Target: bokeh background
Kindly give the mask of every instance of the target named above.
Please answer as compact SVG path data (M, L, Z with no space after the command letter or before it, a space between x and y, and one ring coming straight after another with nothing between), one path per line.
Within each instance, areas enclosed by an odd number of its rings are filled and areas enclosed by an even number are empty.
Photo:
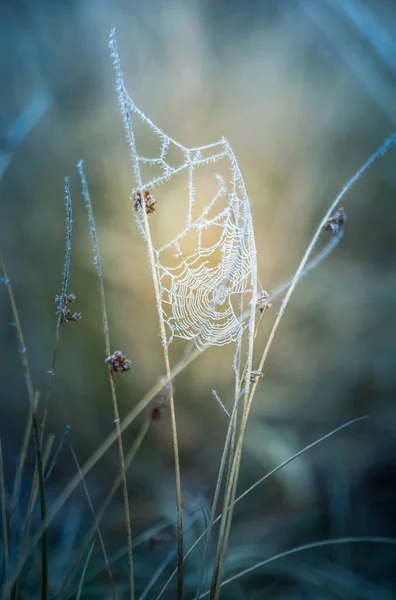
M38 0L34 3L3 1L0 8L0 244L20 312L35 389L46 390L56 320L54 296L60 292L64 251L64 176L70 176L74 213L73 249L70 288L83 319L62 329L48 430L61 442L66 425L70 425L69 439L81 463L86 460L114 426L106 367L98 283L93 264L90 236L75 164L83 157L95 214L104 271L112 347L122 349L132 362L130 372L116 382L123 417L164 373L155 302L145 249L136 227L129 195L134 182L118 106L108 42L110 27L115 26L127 86L136 104L167 133L187 146L198 146L227 136L237 155L251 201L261 283L269 292L292 275L321 217L342 186L396 127L396 3L356 0L223 0L179 1L85 0L54 3ZM348 428L297 459L255 490L237 507L226 573L232 574L291 546L329 537L395 535L396 318L395 313L396 150L389 151L349 192L344 204L348 216L344 239L329 258L299 285L277 335L256 399L247 433L239 488L240 492L302 447L350 419L368 414L370 419ZM174 382L188 541L202 531L209 510L228 421L210 392L214 388L229 408L232 401L232 347L209 349ZM307 552L270 564L225 589L223 598L395 598L396 551L390 547L360 544ZM166 410L150 430L128 474L134 535L176 516L170 416ZM7 485L11 490L28 407L20 358L5 287L0 288L0 421ZM90 527L90 512L82 489L75 492L53 527L52 590L55 594L82 529ZM156 569L174 549L173 526L136 551L138 589L142 593ZM117 453L113 447L86 479L96 507L117 472ZM117 495L102 527L111 554L124 546L122 500ZM55 498L77 469L66 443L48 484L48 499ZM166 221L178 222L177 192L166 197L169 220L154 222L155 233L166 234ZM278 308L276 303L266 314L257 345L258 357ZM122 595L126 581L126 558L113 567ZM86 597L108 597L105 584L93 581ZM125 446L130 447L147 412L125 433ZM187 587L194 588L198 558L187 563ZM158 591L174 563L172 558L153 588ZM171 358L176 361L184 347L176 345ZM102 560L98 549L93 568Z

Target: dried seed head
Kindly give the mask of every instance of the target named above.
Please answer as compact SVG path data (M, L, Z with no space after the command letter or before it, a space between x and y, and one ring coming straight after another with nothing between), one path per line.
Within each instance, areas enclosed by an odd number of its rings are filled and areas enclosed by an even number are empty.
M72 294L56 295L55 298L55 302L58 303L58 309L73 303L76 299L76 298L75 294L71 293Z
M76 313L70 313L72 312L68 310L64 310L61 314L61 321L67 323L72 321L74 322L79 320L83 317L81 313L74 312Z
M134 189L132 199L133 197L134 206L135 210L139 210L141 208L142 204L141 192L139 190L135 190Z
M131 362L122 352L117 350L112 355L105 359L105 363L107 363L109 367L111 372L119 372L124 373L130 369Z
M262 290L259 294L257 298L257 304L256 302L257 311L258 309L261 313L265 310L271 308L272 304L268 302L270 297L270 294L264 290Z
M66 294L64 295L55 295L55 301L57 304L57 314L61 316L61 322L68 323L72 321L77 321L82 318L82 314L75 312L73 313L67 308L69 304L75 303L76 297L74 294Z
M330 232L336 235L347 219L346 213L344 208L340 207L336 212L333 217L330 218L326 223L324 227L325 230Z
M144 203L145 205L146 214L151 214L156 211L155 207L158 201L153 197L148 189L143 190ZM142 208L142 195L140 190L134 190L133 194L133 198L134 206L135 210L138 210Z

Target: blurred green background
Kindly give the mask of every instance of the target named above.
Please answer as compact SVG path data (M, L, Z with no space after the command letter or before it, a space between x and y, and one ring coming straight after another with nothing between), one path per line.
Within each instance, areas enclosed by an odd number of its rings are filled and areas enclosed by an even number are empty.
M0 244L19 307L35 389L45 391L56 322L54 296L60 292L64 249L64 177L70 175L74 212L73 251L69 291L77 295L75 308L84 318L62 329L49 426L59 443L66 425L79 461L84 462L114 426L106 368L98 283L93 263L89 231L75 164L83 157L95 214L104 271L112 348L121 348L132 362L131 371L116 382L123 417L164 373L155 302L144 244L135 226L129 194L135 184L118 107L108 41L110 27L115 26L126 83L134 102L163 130L186 146L199 146L227 136L236 153L252 205L261 285L269 292L292 275L321 217L342 186L396 127L396 3L357 0L175 1L82 0L54 3L38 0L0 3ZM396 318L395 313L396 150L389 151L354 187L343 202L348 216L344 238L334 253L299 285L277 335L256 399L247 433L239 488L241 492L266 472L314 440L349 419L368 414L370 419L347 429L298 459L247 497L236 510L227 574L289 547L319 538L352 535L395 535ZM211 394L213 387L230 408L233 394L232 347L209 349L174 382L186 514L202 506L194 536L201 530L211 501L228 421ZM225 593L225 598L394 598L396 554L391 548L361 546L310 552L262 569ZM167 412L153 425L129 473L134 533L176 513L170 418ZM0 418L7 482L11 488L28 406L19 354L5 287L0 288ZM112 448L87 479L96 504L117 472L117 452ZM76 470L68 448L62 450L47 490L50 498L57 495ZM172 535L156 550L142 549L139 584L142 588L173 545ZM122 497L118 497L103 527L110 545L123 545ZM68 510L89 521L83 490L74 493ZM279 304L266 313L256 350L259 356ZM171 193L167 199L170 220L177 219L178 206ZM124 436L130 446L146 413ZM176 361L184 345L177 344L171 357ZM158 234L166 224L155 222Z

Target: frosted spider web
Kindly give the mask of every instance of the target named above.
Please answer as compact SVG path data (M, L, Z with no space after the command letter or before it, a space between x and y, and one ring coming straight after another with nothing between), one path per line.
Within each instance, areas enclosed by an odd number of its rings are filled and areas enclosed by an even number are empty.
M187 148L167 135L159 128L134 104L126 90L121 72L115 38L110 43L115 64L120 103L132 157L138 193L143 197L145 189L160 203L160 185L185 172L188 178L186 200L188 207L184 228L178 235L161 246L153 249L159 284L160 306L167 332L167 345L177 338L194 341L198 348L208 345L223 345L241 341L244 330L249 326L252 333L257 295L256 252L250 206L241 172L231 146L225 138L206 146ZM195 177L201 166L216 163L224 158L227 162L229 177L228 184L219 174L213 174L217 181L217 191L211 198L205 199L206 206L196 215L194 210L196 201ZM137 118L154 133L158 142L158 153L154 158L140 155L137 150L133 123ZM146 238L144 223L144 201L135 213L142 236ZM187 256L183 250L182 243L185 236L194 236L195 248ZM159 173L155 177L142 179L142 165L157 168ZM168 160L169 153L176 149L181 155L180 165L172 166ZM216 228L217 239L212 245L204 241L205 233ZM249 307L251 318L245 321L240 316ZM167 264L166 258L170 252L173 258L172 265Z

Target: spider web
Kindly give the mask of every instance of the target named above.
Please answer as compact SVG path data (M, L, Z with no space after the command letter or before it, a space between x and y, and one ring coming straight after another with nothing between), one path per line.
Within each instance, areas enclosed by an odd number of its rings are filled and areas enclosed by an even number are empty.
M154 190L182 173L186 174L188 183L185 198L187 208L184 229L162 246L153 248L160 290L160 306L167 332L167 345L177 338L194 341L199 349L208 344L221 346L233 342L240 342L245 328L254 326L254 313L257 297L256 252L250 206L242 176L236 158L228 141L224 137L217 142L200 147L187 148L167 135L150 120L132 101L125 88L116 46L114 40L112 47L117 76L118 91L132 157L137 188L142 198L145 190L161 203L161 191ZM195 180L201 168L225 160L228 182L218 174L213 173L217 190L212 197L204 200L204 208L197 213ZM135 139L134 126L136 118L156 135L158 152L154 158L138 154ZM135 212L137 223L144 238L146 238L144 223L144 203ZM156 176L143 178L141 171L147 167L154 167L158 170ZM187 254L182 244L186 237L193 238L193 250ZM169 155L176 151L182 157L177 165L170 164ZM250 306L251 319L243 322L241 314Z

